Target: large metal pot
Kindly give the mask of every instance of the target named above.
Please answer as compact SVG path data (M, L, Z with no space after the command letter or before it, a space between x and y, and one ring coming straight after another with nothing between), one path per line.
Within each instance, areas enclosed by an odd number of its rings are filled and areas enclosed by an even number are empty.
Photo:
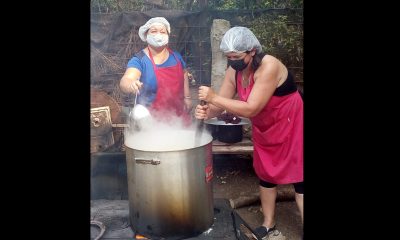
M182 239L200 234L210 228L213 222L212 166L212 137L208 134L206 141L202 141L201 145L193 148L187 149L168 151L149 151L137 149L133 147L126 146L127 173L128 177L129 211L129 215L132 228L134 232L150 238Z

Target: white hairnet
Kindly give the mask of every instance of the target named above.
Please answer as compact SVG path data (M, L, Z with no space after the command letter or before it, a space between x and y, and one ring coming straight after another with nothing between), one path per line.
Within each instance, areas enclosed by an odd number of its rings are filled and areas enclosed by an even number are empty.
M155 17L150 19L144 24L144 25L139 28L138 34L142 41L146 42L146 33L150 28L153 24L164 24L169 35L171 30L169 22L163 17Z
M255 48L257 53L263 52L262 51L262 47L260 43L252 31L245 27L233 27L226 32L221 41L220 48L224 53L233 52L242 52L249 51Z

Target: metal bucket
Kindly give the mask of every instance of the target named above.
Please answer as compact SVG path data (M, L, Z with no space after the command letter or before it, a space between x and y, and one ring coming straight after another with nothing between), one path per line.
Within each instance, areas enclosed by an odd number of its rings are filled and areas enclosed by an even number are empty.
M127 174L128 180L129 208L129 215L132 229L136 234L140 234L150 238L156 238L179 239L195 236L209 229L213 223L213 213L212 170L212 139L211 135L205 144L189 149L173 151L145 151L126 147Z

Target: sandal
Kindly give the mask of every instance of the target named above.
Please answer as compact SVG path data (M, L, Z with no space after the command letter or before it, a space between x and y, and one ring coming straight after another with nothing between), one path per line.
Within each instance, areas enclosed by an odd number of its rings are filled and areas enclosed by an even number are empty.
M271 232L275 230L275 226L271 228L268 228L264 226L259 226L261 227L257 227L254 231L254 234L252 234L253 237L258 240L265 240L266 238L269 234Z

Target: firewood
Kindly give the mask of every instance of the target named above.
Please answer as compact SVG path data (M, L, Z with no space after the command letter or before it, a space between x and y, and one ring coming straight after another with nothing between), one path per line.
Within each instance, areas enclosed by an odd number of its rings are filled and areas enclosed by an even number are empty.
M252 204L258 201L259 201L259 194L257 193L258 194L254 194L246 196L240 196L237 198L233 199L229 199L230 204L233 209L234 209L245 206Z

